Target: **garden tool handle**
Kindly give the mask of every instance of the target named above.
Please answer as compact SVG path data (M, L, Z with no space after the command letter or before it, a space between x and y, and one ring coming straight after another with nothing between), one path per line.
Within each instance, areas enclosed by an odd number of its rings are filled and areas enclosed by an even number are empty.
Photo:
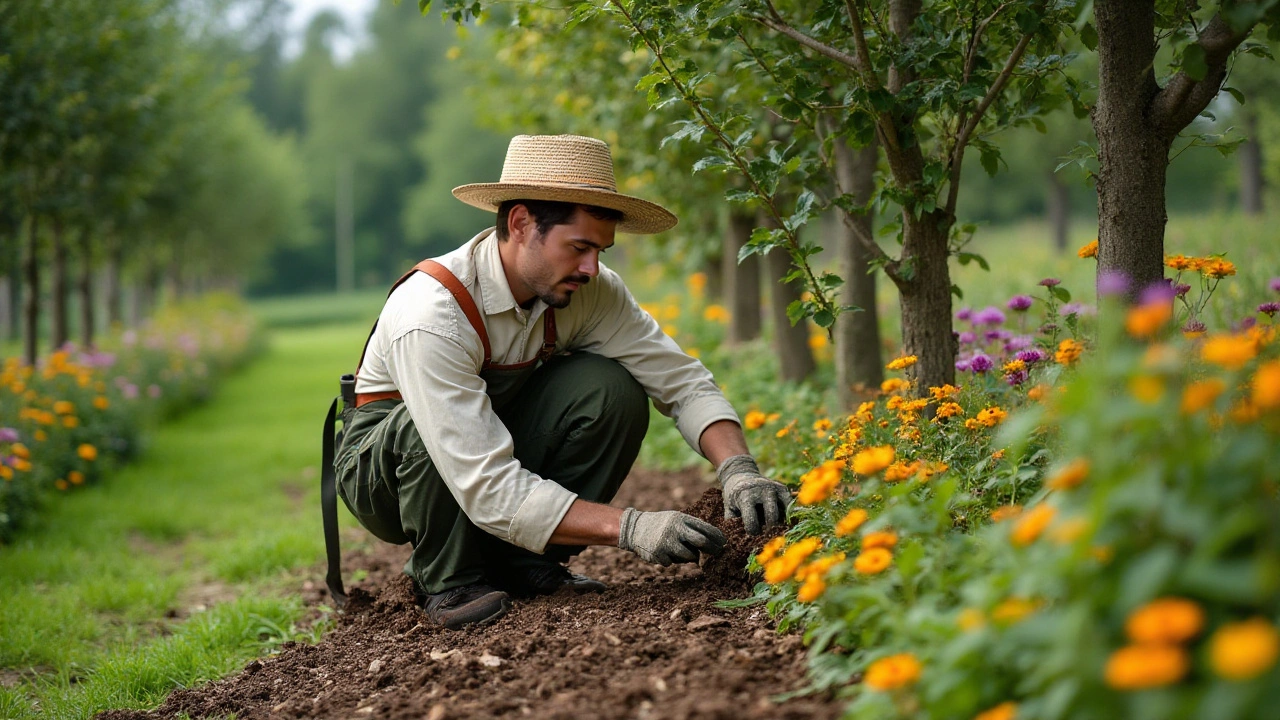
M339 398L335 398L331 404L324 423L322 444L321 491L321 508L328 566L326 582L330 595L339 610L345 606L347 599L341 576L341 555L339 541L337 511L335 453L336 414Z

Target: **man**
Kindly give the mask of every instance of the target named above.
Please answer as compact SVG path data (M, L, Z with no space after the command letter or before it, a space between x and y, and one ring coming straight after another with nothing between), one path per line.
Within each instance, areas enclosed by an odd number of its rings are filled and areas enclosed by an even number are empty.
M617 275L599 263L617 231L644 234L670 229L677 219L661 206L616 192L611 155L604 142L576 136L516 136L509 146L500 183L465 185L452 191L461 201L496 213L497 224L449 254L420 264L393 288L368 342L355 378L355 408L343 409L344 431L336 462L338 492L360 523L380 539L414 546L404 571L413 579L428 616L450 629L495 620L509 609L511 595L549 594L565 587L578 591L602 591L604 583L569 572L563 564L586 545L615 545L663 566L721 552L725 539L716 527L676 511L644 512L607 506L637 456L648 422L647 397L676 422L687 441L717 467L729 515L742 517L749 533L783 521L790 494L784 486L761 476L746 447L737 416L704 367L676 345L636 303Z

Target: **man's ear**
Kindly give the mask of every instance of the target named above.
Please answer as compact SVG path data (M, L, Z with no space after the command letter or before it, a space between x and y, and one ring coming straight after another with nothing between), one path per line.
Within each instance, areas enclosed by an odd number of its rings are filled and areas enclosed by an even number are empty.
M525 205L517 204L511 208L507 218L507 229L508 239L522 242L530 238L536 228L536 223Z

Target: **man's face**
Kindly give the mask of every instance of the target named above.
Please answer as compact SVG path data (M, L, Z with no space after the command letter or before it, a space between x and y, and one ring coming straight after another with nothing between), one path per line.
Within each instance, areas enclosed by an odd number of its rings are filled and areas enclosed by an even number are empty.
M569 223L550 227L545 235L539 234L531 217L518 236L514 235L510 238L520 244L517 260L517 278L523 287L513 287L517 301L523 304L536 296L552 308L565 308L569 303L572 293L598 275L600 254L614 244L615 221L597 219L579 207ZM516 211L523 210L523 206L517 206Z

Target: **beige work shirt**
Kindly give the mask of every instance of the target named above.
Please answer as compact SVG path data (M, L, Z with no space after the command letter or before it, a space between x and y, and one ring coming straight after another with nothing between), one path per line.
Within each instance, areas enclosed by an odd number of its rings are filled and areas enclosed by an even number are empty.
M513 454L513 439L493 409L480 373L484 353L481 340L448 290L434 278L417 272L391 294L382 310L355 385L358 393L399 391L432 459L454 498L475 525L510 543L541 553L577 495L555 482L524 469ZM705 367L683 351L636 302L616 273L601 264L599 275L574 293L568 307L556 310L557 352L583 350L617 360L639 382L660 412L674 419L685 440L698 453L701 433L714 421L739 419ZM548 306L538 299L528 311L517 306L503 270L497 237L491 228L437 260L454 273L475 300L487 327L494 365L514 364L534 359L543 342L542 317Z

